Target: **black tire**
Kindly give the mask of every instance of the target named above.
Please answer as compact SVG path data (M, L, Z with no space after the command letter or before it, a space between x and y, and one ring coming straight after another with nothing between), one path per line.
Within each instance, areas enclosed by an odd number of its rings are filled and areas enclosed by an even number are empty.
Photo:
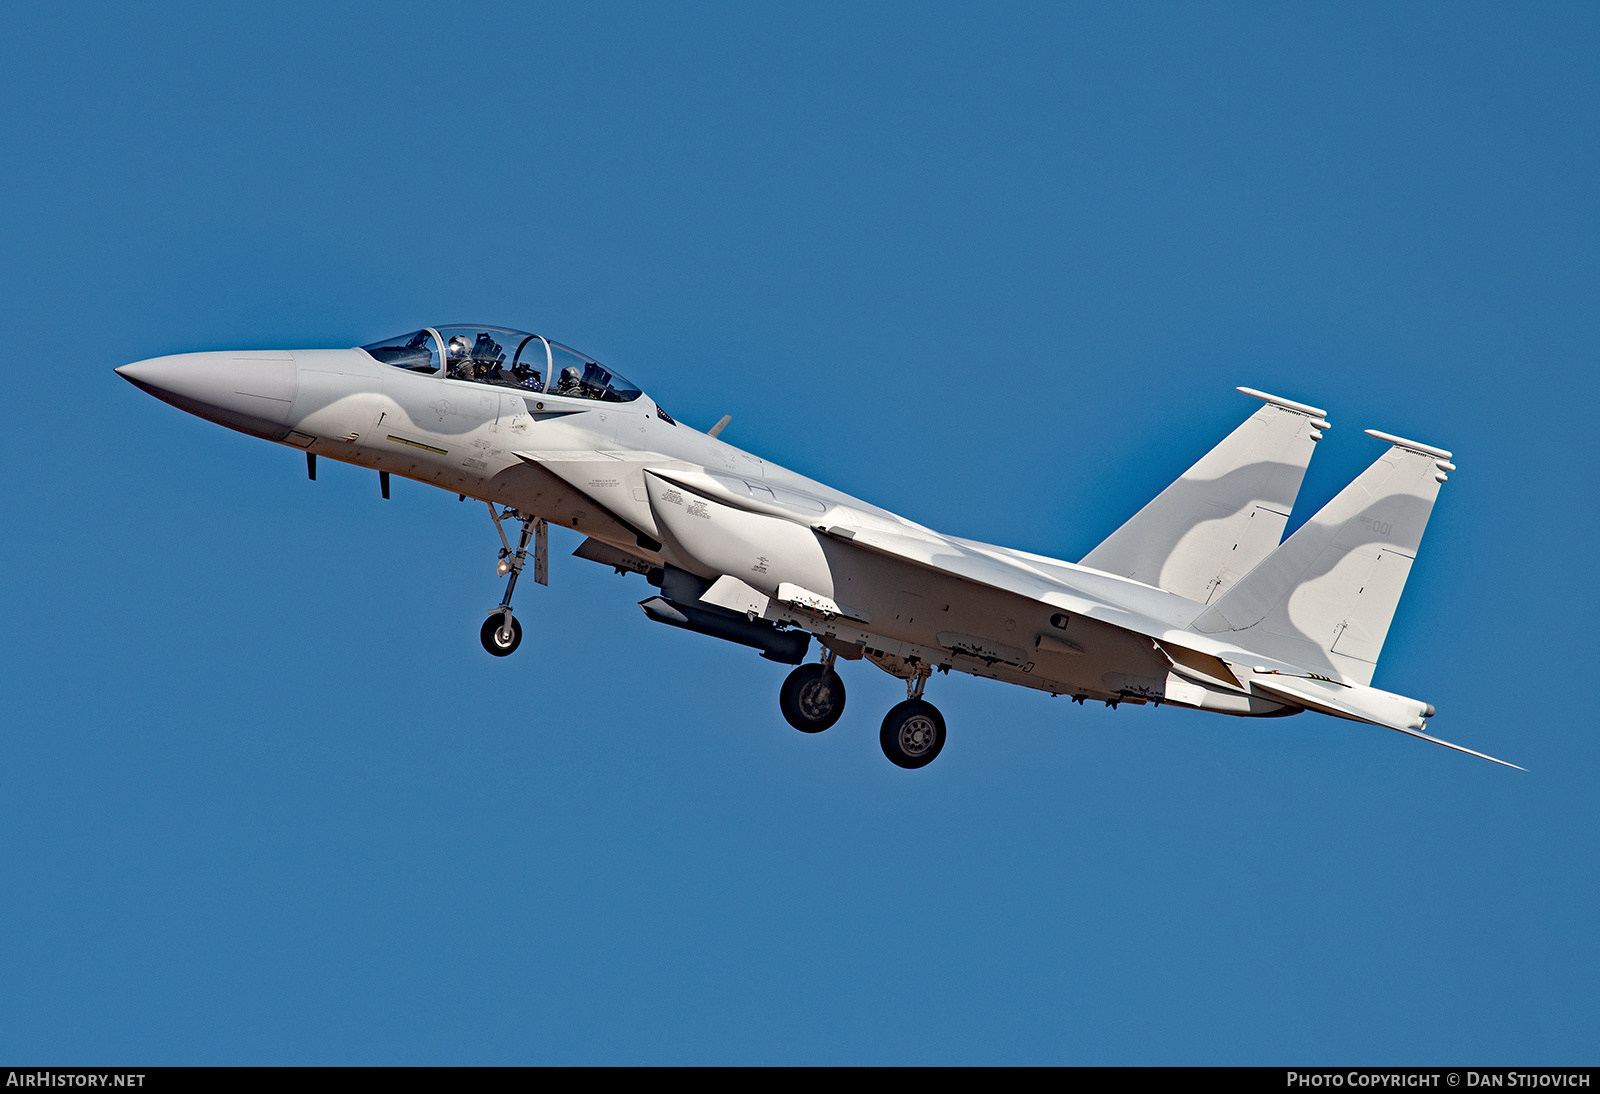
M914 769L925 766L938 756L945 743L946 729L942 715L931 703L917 699L908 699L892 708L885 716L880 733L880 743L884 753L890 761L901 768Z
M817 663L800 665L786 679L780 692L780 707L787 722L801 732L814 733L826 730L838 721L845 707L846 693L842 679L835 671Z
M499 633L503 619L502 613L498 611L488 616L480 630L480 640L485 650L495 656L501 657L508 656L519 647L522 637L522 629L519 621L513 616L511 620L511 639L509 643L502 643Z

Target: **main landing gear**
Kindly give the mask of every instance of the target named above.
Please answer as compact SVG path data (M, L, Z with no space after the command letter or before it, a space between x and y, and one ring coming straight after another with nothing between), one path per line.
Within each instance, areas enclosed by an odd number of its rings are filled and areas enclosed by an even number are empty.
M526 561L530 541L534 547L534 580L541 585L548 585L548 529L545 519L526 516L509 507L502 513L497 513L493 504L488 502L490 514L502 541L497 573L510 576L501 603L490 611L480 630L480 640L485 650L494 656L507 656L517 649L522 637L522 627L513 615L511 603L513 593ZM517 547L513 550L502 523L505 518L517 519L521 524Z
M794 728L807 733L818 733L834 725L843 713L846 697L843 681L834 670L835 653L825 649L821 664L802 664L787 677L780 692L780 707L785 718Z
M921 698L928 674L924 671L907 680L908 698L890 709L883 720L880 731L880 744L886 757L897 766L908 769L920 768L932 762L943 748L946 736L946 726L941 713L930 703Z
M893 707L884 718L880 732L880 744L886 757L900 768L915 769L931 763L943 748L946 736L945 722L937 708L921 697L929 673L923 670L907 680L907 699ZM786 678L780 693L780 709L790 725L805 733L818 733L834 725L844 712L845 690L842 680L835 671L835 654L825 649L821 663L800 665Z

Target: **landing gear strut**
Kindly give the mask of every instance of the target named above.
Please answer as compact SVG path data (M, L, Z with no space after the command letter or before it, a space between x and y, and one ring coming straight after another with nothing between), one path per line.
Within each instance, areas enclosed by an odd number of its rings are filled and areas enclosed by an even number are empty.
M825 649L821 663L800 665L786 678L780 693L780 708L789 724L802 732L815 733L828 729L838 721L845 707L846 694L843 682L834 669L835 653Z
M502 541L497 572L509 576L504 596L499 605L491 610L480 631L480 640L486 651L495 656L506 656L515 651L521 642L522 626L514 617L511 605L512 596L526 559L530 542L534 544L534 580L540 584L548 585L548 533L546 521L532 516L525 516L510 508L498 514L493 504L488 502L490 514ZM513 550L502 523L503 518L513 518L522 523L517 547Z
M900 768L915 769L931 763L943 748L946 735L945 721L938 709L921 698L929 673L923 671L907 680L908 699L894 706L885 716L880 731L880 744L887 758Z

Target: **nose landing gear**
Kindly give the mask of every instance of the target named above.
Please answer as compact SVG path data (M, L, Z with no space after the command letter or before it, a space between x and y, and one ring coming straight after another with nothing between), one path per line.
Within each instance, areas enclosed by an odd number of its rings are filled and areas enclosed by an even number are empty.
M522 628L520 622L507 610L493 609L480 629L480 640L485 650L496 656L507 656L518 648L522 637Z
M495 656L505 657L516 650L522 638L522 629L512 612L511 602L513 593L526 561L530 540L534 547L534 579L538 584L548 585L548 528L545 520L524 515L509 507L502 513L497 513L493 504L488 502L490 514L503 543L499 556L498 573L510 576L501 604L491 610L480 630L480 640L485 650ZM502 524L503 518L515 518L522 524L517 546L513 551Z

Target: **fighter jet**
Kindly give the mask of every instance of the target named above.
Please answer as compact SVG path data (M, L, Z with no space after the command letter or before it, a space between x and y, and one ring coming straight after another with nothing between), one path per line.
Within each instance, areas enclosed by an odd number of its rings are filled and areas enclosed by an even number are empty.
M481 324L429 327L349 349L188 353L134 362L115 371L158 399L236 431L303 450L310 479L320 456L376 470L385 499L394 474L485 502L498 537L504 595L482 623L479 640L490 655L510 656L522 640L512 596L531 556L535 583L548 582L548 524L557 523L584 535L576 557L643 577L656 591L639 604L649 620L753 648L769 661L795 665L779 691L779 709L794 729L813 734L835 725L846 707L842 662L867 662L906 682L907 698L888 711L879 728L882 751L899 768L921 768L938 756L946 740L946 720L924 696L931 675L956 671L1088 702L1170 705L1243 717L1276 717L1311 711L1379 726L1510 766L1517 766L1426 734L1433 705L1370 686L1380 654L1440 487L1454 467L1444 449L1368 429L1386 447L1372 465L1285 540L1282 536L1312 453L1329 424L1322 409L1243 387L1255 409L1239 427L1077 563L947 535L797 474L720 440L727 416L704 433L678 420L637 387L591 356L537 334Z

